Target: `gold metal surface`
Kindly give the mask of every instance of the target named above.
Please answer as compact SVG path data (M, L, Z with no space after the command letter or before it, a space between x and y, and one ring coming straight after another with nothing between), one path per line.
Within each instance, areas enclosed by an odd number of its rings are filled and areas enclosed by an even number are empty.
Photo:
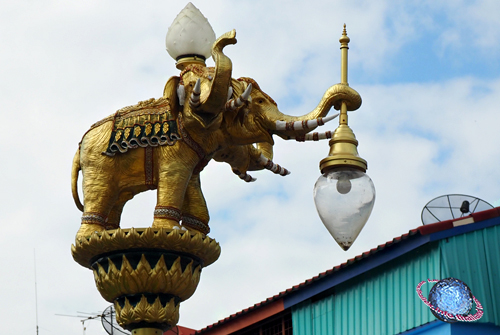
M221 252L219 244L213 239L198 233L193 234L187 231L181 231L177 229L170 229L162 228L158 229L150 228L132 228L128 229L120 229L97 232L93 232L89 238L83 239L76 239L74 244L71 248L72 254L75 261L84 267L91 269L90 261L97 256L119 250L125 250L138 248L163 249L189 253L203 260L204 266L208 266L217 260Z
M352 130L348 125L348 117L347 112L355 109L350 108L353 104L353 98L357 101L361 102L361 98L347 95L346 94L340 102L340 107L339 126L334 132L329 143L330 147L329 156L320 161L320 169L323 174L333 169L344 168L344 167L356 169L366 172L367 166L367 162L359 156L357 149L358 143ZM341 44L341 81L340 85L348 87L348 44L350 40L347 35L345 23L342 36L339 40ZM360 104L356 104L359 109Z
M198 64L204 66L205 66L205 61L203 58L195 56L190 56L192 57L184 57L179 59L176 64L177 69L182 70L187 66L193 64Z
M153 328L138 328L140 329L135 329L130 333L133 335L161 335L164 333L161 329Z
M121 326L126 328L132 324L141 322L152 323L162 323L170 325L172 327L176 325L179 319L179 308L180 304L176 304L173 297L164 307L161 303L159 297L153 303L149 303L144 295L143 295L139 302L133 307L125 296L125 303L123 308L117 303L114 304L116 312L116 319Z
M326 116L332 107L341 110L340 125L332 136L330 156L322 161L321 171L345 165L366 169L366 162L357 155L357 140L347 124L347 111L357 110L361 104L361 96L347 84L347 52L349 39L344 31L342 39L342 82L328 88L316 108L303 116L292 116L281 113L273 99L251 78L232 79L232 61L222 52L225 46L237 43L234 30L219 37L211 49L216 68L208 67L198 58L183 58L176 65L182 72L167 81L162 97L149 99L121 109L93 125L85 134L73 159L72 172L72 191L75 204L83 212L81 225L72 248L72 255L77 263L93 270L96 286L105 300L114 302L119 323L133 329L135 335L150 335L176 324L179 317L179 303L193 294L199 281L202 267L210 265L218 259L220 252L219 244L208 236L209 212L201 189L200 172L211 159L228 163L240 176L251 170L263 169L262 156L265 162L273 158L273 134L288 140L312 131L305 122ZM152 189L157 189L157 200L152 228L119 229L123 206L137 194ZM299 129L277 126L283 123L298 122L307 126ZM78 178L82 170L83 204L78 195Z
M202 268L216 261L220 254L220 246L216 241L200 233L192 233L175 229L132 228L95 232L87 239L77 239L72 247L73 258L81 265L93 270L96 287L106 301L113 302L116 310L117 321L125 328L130 329L137 323L158 324L174 326L179 318L179 304L193 295L199 282ZM137 303L133 304L128 299L135 296L141 297ZM171 297L165 305L161 303L160 296ZM156 297L154 301L148 301L145 295ZM150 262L148 254L154 255ZM186 264L186 259L191 261Z
M145 292L171 294L177 296L183 301L192 296L200 280L201 268L199 264L194 270L192 262L182 271L181 264L181 258L178 257L169 270L162 255L160 259L153 269L142 254L142 258L135 270L130 264L126 256L123 256L122 264L119 271L112 261L108 259L108 272L98 263L98 269L94 271L94 276L97 288L106 301L112 302L117 298L123 295L130 294L139 294Z
M182 302L192 296L200 280L201 268L199 264L194 270L192 262L182 271L181 260L179 256L169 270L162 255L160 259L153 269L143 254L141 259L136 269L133 268L124 254L119 271L112 261L108 259L108 267L107 271L98 263L98 269L93 271L97 289L98 289L105 301L112 302L120 296L132 294L139 294L144 292L170 294L177 296Z
M348 49L349 49L348 44L350 41L350 39L347 35L346 29L346 25L344 24L343 32L341 38L340 37L339 41L341 44L341 81L342 84L346 84L348 85Z
M146 100L122 109L95 124L84 136L74 157L72 171L72 192L77 207L84 212L77 238L83 241L93 233L118 228L124 204L138 193L157 188L157 210L152 224L154 228L180 228L185 217L185 228L205 234L209 232L209 212L201 189L199 173L212 158L228 163L241 173L262 168L257 162L261 154L272 159L273 134L286 139L305 134L311 130L277 130L276 121L292 122L310 120L326 116L332 107L339 109L343 100L349 110L356 110L362 103L358 93L345 84L337 84L327 89L320 102L314 110L302 116L291 116L281 113L273 99L266 94L252 78L231 79L232 61L222 52L225 46L236 43L235 32L231 31L223 35L213 44L212 55L215 61L215 68L210 68L198 62L185 66L178 77L171 77L165 86L163 98ZM239 98L251 83L252 89L249 98L236 109L226 110L226 100ZM152 143L149 151L139 146L155 137L160 138L168 133L177 135L175 138L165 138L164 143ZM197 80L200 82L201 93L198 107L191 107L190 100ZM83 175L83 205L79 198L77 187L80 169ZM120 150L115 153L110 151L111 144ZM229 86L233 93L228 97ZM181 88L184 95L177 95Z

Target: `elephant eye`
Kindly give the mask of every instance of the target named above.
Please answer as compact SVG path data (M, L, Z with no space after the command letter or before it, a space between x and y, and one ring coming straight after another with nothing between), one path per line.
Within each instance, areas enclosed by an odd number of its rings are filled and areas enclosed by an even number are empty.
M260 104L262 104L264 102L263 99L259 99L258 102Z

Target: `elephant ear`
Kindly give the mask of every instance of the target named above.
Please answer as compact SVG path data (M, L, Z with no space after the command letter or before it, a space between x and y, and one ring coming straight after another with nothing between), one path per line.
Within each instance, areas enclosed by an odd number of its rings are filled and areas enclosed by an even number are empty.
M180 78L176 76L172 76L167 82L164 89L163 93L163 97L168 99L170 103L171 108L171 112L172 112L174 117L177 117L178 112L180 108L180 106L179 99L177 94L177 90L180 80Z

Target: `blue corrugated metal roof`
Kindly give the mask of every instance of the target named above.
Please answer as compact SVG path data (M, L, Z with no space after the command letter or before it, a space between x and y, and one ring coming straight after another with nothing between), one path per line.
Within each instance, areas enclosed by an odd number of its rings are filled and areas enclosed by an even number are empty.
M223 324L237 321L240 316L255 312L260 308L274 301L283 300L285 309L292 307L297 310L297 305L328 290L333 289L337 292L348 279L351 284L353 279L359 275L381 266L426 244L436 245L432 241L438 241L470 232L500 225L500 207L482 212L475 213L468 217L456 220L452 220L419 227L405 234L360 255L344 263L303 282L264 301L224 319L197 332L197 334L203 334ZM488 235L486 245L494 250L485 254L489 261L498 264L496 268L488 272L487 276L492 279L500 278L500 253L498 243L499 238ZM312 324L313 320L305 311L303 315L294 315L294 335L302 326L307 327L308 322ZM400 293L408 299L416 299L415 287L418 283L407 282L408 287L399 287ZM426 322L425 313L430 313L426 306L426 312L417 312L412 316L421 324ZM497 304L491 307L495 317L491 320L497 324L499 315L498 311L499 305ZM406 269L406 276L417 279L416 269ZM404 328L404 321L399 325L394 321L392 326L387 326L396 331ZM492 292L499 297L500 284L494 285L492 280ZM399 310L394 310L395 315L406 313L403 304ZM344 299L351 299L356 298L352 295ZM357 301L361 301L362 297L356 297ZM384 294L383 288L381 288L380 295ZM359 288L366 291L369 287ZM414 322L408 319L408 325ZM397 294L393 294L393 301ZM371 322L378 322L374 318ZM303 321L296 324L296 320ZM316 327L325 327L320 324ZM421 278L420 281L428 278ZM319 308L329 308L324 306Z
M432 242L478 230L493 226L500 225L500 208L495 208L483 212L475 213L471 216L455 220L444 221L410 230L408 234L405 234L360 255L313 278L286 291L286 296L284 296L284 304L285 308L291 307L316 295L328 289L388 262L409 252L425 244Z
M471 232L440 241L439 244L442 255L442 278L452 277L457 278L467 283L475 297L480 301L483 307L484 314L480 322L489 322L500 326L500 226L494 226L488 228Z
M421 302L415 291L417 284L423 280L452 277L460 279L467 283L476 297L483 304L484 316L476 323L488 323L500 326L498 311L500 304L500 245L500 224L431 242L392 261L338 284L323 297L316 296L293 306L292 311L294 330L294 335L312 335L331 334L356 335L399 334L436 320L427 306ZM423 289L428 292L431 286L427 285ZM310 322L301 322L310 317Z
M333 293L321 299L314 301L310 299L292 307L294 335L345 334L363 334L367 335L390 334L397 334L429 322L435 319L427 306L421 302L415 290L418 283L424 279L431 278L439 278L441 274L440 262L441 258L439 247L436 242L431 245L421 247L418 253L405 254L395 262L391 262L357 277L336 286ZM294 319L304 320L308 314L313 322L307 325L302 325Z

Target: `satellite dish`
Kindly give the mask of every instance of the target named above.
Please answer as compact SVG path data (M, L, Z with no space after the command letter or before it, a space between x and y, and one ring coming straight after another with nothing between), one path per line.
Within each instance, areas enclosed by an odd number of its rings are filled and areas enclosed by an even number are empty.
M444 195L436 198L427 203L422 210L421 218L424 225L459 218L473 213L482 211L493 208L492 205L478 198L472 196L457 194L452 194L450 195Z
M107 308L106 308L102 314L101 319L102 324L107 333L111 335L120 335L125 334L130 335L131 333L120 326L116 320L116 313L114 308L112 304Z

